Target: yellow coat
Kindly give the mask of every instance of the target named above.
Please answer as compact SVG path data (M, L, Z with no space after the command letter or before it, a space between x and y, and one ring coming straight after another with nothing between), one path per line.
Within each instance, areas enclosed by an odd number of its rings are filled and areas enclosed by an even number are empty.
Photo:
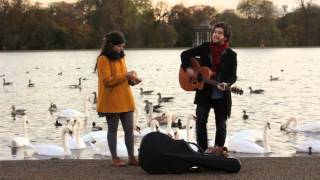
M134 99L131 90L130 85L129 87L127 76L126 78L127 69L124 58L117 60L110 60L105 56L99 56L97 64L98 74L98 91L97 108L97 112L106 113L117 113L134 111L135 107Z

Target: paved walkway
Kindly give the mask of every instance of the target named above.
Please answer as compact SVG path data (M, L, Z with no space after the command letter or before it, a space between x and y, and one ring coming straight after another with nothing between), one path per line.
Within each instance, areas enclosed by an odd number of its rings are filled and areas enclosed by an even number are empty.
M187 173L175 175L149 175L144 170L139 167L128 166L122 167L110 167L110 160L29 160L7 161L0 161L0 179L37 179L41 180L50 179L81 179L85 180L92 179L99 179L136 180L150 179L155 180L159 179L174 180L195 180L232 179L259 180L266 179L270 180L277 179L286 179L291 180L295 179L299 180L306 179L320 179L320 156L310 156L306 157L254 157L250 158L246 157L240 158L242 164L242 168L237 174L231 174L222 172L203 170L196 173Z

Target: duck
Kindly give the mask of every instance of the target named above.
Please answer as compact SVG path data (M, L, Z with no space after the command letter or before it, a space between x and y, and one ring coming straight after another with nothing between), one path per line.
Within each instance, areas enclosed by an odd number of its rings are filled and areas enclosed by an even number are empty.
M272 129L270 127L270 123L268 122L266 122L264 126L263 141L263 147L262 147L254 142L243 139L232 139L228 141L228 146L227 146L229 150L230 151L238 153L243 153L262 154L271 153L271 149L268 143L268 129Z
M62 123L58 122L58 120L56 120L55 125L57 127L62 126Z
M5 78L3 78L3 86L8 86L13 84L13 82L6 82Z
M29 140L27 132L27 127L28 123L27 119L27 115L24 115L23 122L24 136L22 137L14 137L11 141L10 146L13 147L20 147L31 146L30 140Z
M296 153L309 153L311 155L313 153L320 153L320 140L312 140L304 142L303 142L299 144L298 143L295 147L296 151Z
M144 91L143 88L140 88L140 95L149 95L153 93L155 91L152 90Z
M96 91L92 92L93 96L94 94L93 104L97 104L97 95Z
M11 114L12 116L21 115L22 116L26 114L26 109L16 109L14 105L12 105L12 109Z
M270 81L278 81L280 79L277 77L273 77L271 74L270 77Z
M249 119L249 117L246 113L246 110L243 110L243 115L242 116L243 120L245 120Z
M91 131L102 131L103 128L99 126L97 126L95 122L92 122L92 126Z
M162 98L161 93L157 93L158 97L158 103L165 102L170 102L175 98L173 97L163 97Z
M29 79L28 87L34 87L34 83L31 83L31 79Z
M264 90L263 89L259 89L253 90L252 87L247 88L250 90L250 94L263 94L264 92Z
M62 128L61 139L63 147L53 144L40 144L32 145L32 149L33 149L35 155L47 156L52 157L60 157L71 156L72 154L72 153L67 143L67 139L70 133L71 134L73 133L69 127L65 127L63 129Z
M52 103L50 103L50 106L48 110L51 112L56 112L58 109L56 104Z
M83 78L80 78L78 79L79 83L77 84L69 85L69 88L74 89L81 89L81 79Z
M59 72L57 75L61 76L63 73L64 72Z
M281 130L285 131L302 132L306 132L315 133L320 132L320 122L312 122L303 124L298 126L297 123L297 119L293 117L290 117L285 123L281 124L280 129ZM294 127L290 128L289 127L292 122L293 122L293 126Z

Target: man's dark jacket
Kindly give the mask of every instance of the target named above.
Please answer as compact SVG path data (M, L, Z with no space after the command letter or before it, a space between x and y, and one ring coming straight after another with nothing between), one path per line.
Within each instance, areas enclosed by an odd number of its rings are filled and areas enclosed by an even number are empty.
M231 85L236 82L237 78L236 72L237 70L237 55L231 48L226 48L223 52L220 57L221 61L220 72L216 76L216 80L219 82L223 82L227 83ZM206 42L201 45L191 49L181 52L181 67L185 69L191 66L191 58L193 57L199 59L200 66L208 66L211 70L213 66L212 61L212 55L210 47L210 43ZM194 103L198 105L204 105L206 106L210 104L210 100L212 93L212 86L206 85L203 90L197 90L196 93ZM226 98L227 112L228 112L227 116L230 117L231 113L231 108L232 104L231 95L230 91L224 91L224 97Z

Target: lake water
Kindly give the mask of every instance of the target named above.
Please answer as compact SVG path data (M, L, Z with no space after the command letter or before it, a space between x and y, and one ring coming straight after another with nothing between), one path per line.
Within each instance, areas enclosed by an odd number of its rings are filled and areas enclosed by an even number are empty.
M272 152L269 156L295 156L295 145L307 140L315 140L320 138L320 134L290 133L280 131L280 125L288 118L292 116L297 118L299 124L320 121L320 96L317 89L320 82L320 71L316 68L320 66L320 48L242 48L234 50L238 53L238 80L236 84L244 90L243 96L233 95L233 102L232 115L228 122L228 136L242 129L254 129L262 131L265 121L269 121L272 127L269 136ZM28 134L33 144L42 143L60 144L60 128L54 127L55 114L50 115L48 109L51 102L56 103L59 109L71 108L83 111L83 100L86 95L92 96L92 92L97 90L97 76L92 71L99 50L83 50L81 51L46 51L0 52L0 75L4 74L7 81L13 82L13 86L4 86L0 88L0 159L38 159L26 150L19 150L14 153L8 145L12 137L23 135L22 119L18 117L14 120L11 115L11 104L18 108L27 109L29 123ZM180 62L180 54L183 49L165 49L161 50L155 49L126 49L126 56L128 70L134 69L143 80L142 83L132 88L139 112L138 123L145 124L144 99L157 103L157 95L145 96L140 96L140 87L157 92L161 92L164 96L175 96L174 102L164 104L163 111L173 112L183 120L190 114L195 113L195 105L193 104L194 92L185 92L180 88L178 80L178 73ZM97 116L92 103L89 105L90 116L81 134L89 132L93 121L106 130L105 119ZM215 133L214 116L211 111L208 127L210 140L214 138ZM77 158L94 158L93 153L89 148L75 153ZM81 90L68 88L69 84L77 84L79 77L86 78ZM248 88L251 85L255 89L265 89L265 95L250 95ZM241 116L244 109L250 118L244 122ZM30 78L36 87L28 88L28 83ZM279 77L280 81L270 81L270 76ZM56 75L60 72L64 72L62 76Z

